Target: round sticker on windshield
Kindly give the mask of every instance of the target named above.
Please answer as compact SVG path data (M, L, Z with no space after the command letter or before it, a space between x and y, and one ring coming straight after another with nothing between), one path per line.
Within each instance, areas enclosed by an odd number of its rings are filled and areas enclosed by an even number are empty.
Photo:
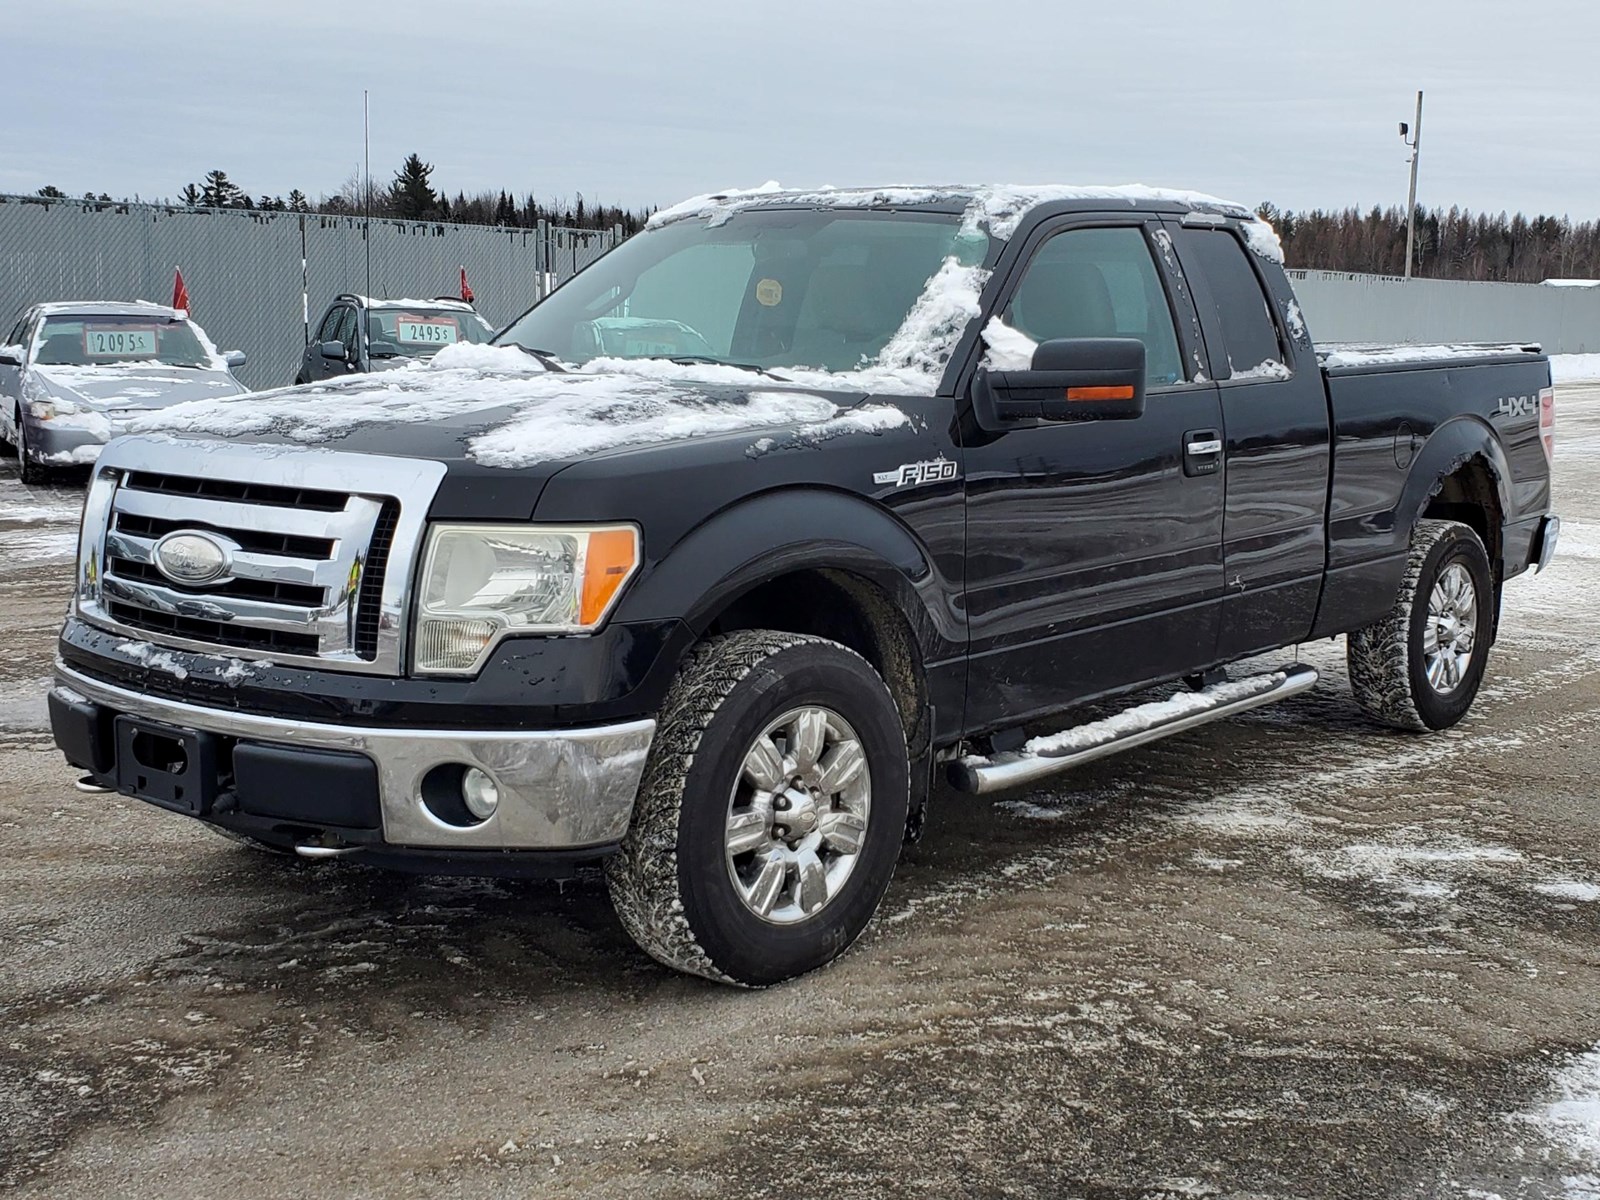
M755 294L759 303L766 307L775 307L782 301L783 289L781 284L778 280L770 278L763 278L757 284Z

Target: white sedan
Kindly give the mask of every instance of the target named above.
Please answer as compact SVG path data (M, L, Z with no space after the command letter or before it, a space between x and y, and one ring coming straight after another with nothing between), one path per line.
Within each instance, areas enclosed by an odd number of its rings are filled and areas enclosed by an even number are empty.
M140 413L186 401L236 395L248 391L231 373L246 360L242 351L218 352L202 329L181 311L151 303L42 303L26 310L0 348L0 441L14 454L23 483L38 482L48 467L93 464L105 442L121 433L129 420Z

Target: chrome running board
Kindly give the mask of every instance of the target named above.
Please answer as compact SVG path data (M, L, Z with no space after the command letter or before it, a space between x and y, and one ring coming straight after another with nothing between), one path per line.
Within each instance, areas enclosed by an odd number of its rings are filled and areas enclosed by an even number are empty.
M1292 665L1272 672L1214 685L1193 693L1179 692L1167 700L1137 705L1113 716L1064 730L1060 733L1030 740L1023 748L990 756L967 756L949 764L949 781L959 792L985 794L1032 783L1083 764L1261 706L1281 701L1309 690L1318 682L1318 672L1310 666Z

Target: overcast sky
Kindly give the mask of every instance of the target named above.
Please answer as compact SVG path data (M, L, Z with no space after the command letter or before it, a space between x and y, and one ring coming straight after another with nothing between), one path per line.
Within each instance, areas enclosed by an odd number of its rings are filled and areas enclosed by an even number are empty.
M6 114L0 141L0 191L31 192L42 186L164 198L218 166L253 195L335 192L360 162L362 88L371 90L373 178L386 183L408 151L435 164L434 183L449 192L500 189L642 206L774 178L788 186L901 182L1145 182L1294 207L1404 204L1408 167L1396 122L1411 119L1416 89L1426 89L1420 202L1600 217L1600 5L1594 0L1331 0L1322 4L1191 0L919 0L627 0L555 5L529 0L161 0L4 0L0 83Z

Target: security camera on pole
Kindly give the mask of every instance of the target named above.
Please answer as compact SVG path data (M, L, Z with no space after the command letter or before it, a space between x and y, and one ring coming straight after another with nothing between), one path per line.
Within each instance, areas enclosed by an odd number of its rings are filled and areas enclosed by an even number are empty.
M1422 119L1423 93L1420 89L1417 95L1415 122L1413 126L1401 121L1399 128L1402 138L1411 149L1410 161L1410 183L1407 212L1407 234L1404 278L1409 279L1412 275L1415 240L1415 221L1418 165Z

